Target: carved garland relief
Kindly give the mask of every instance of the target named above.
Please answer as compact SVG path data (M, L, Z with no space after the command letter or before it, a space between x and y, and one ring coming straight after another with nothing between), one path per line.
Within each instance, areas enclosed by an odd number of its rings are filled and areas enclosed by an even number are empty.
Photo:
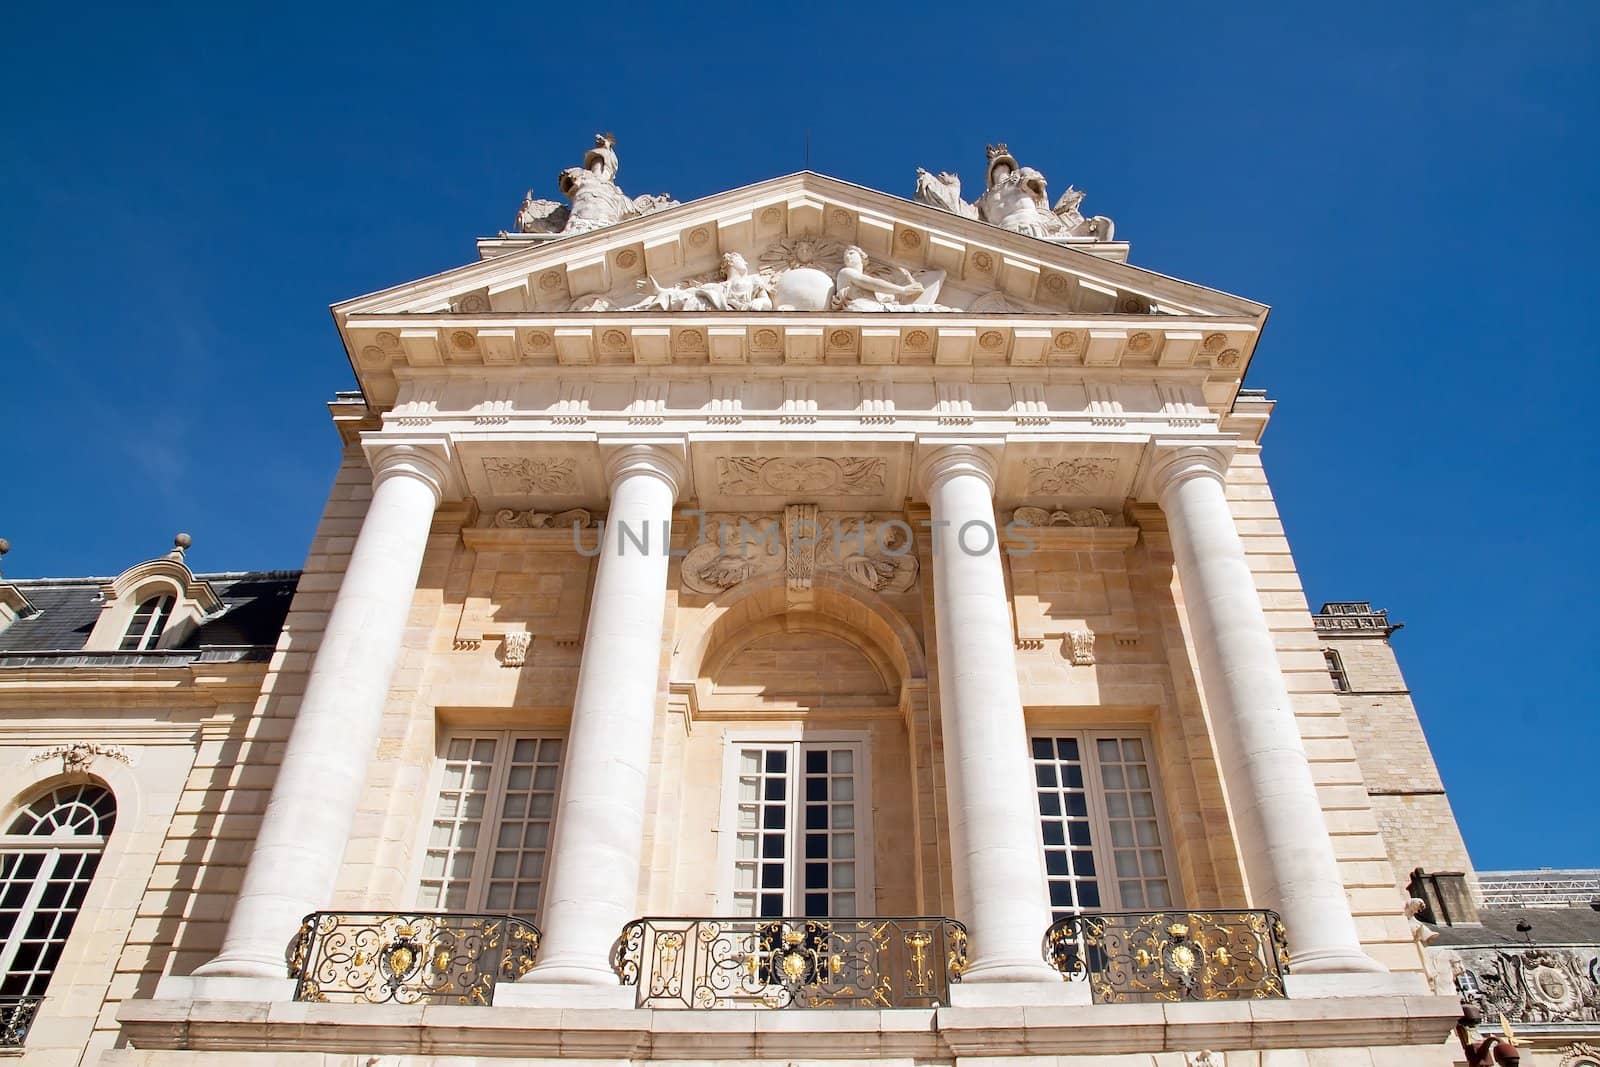
M1059 461L1027 460L1027 492L1031 495L1052 496L1094 493L1108 489L1116 476L1120 461L1110 457L1078 458Z
M723 492L749 496L779 495L801 492L819 495L867 495L884 491L887 474L887 460L875 457L845 457L838 459L823 457L788 458L784 457L737 456L717 459L718 488Z
M548 460L532 459L484 458L483 466L491 492L497 494L518 494L535 493L574 494L580 491L574 463L571 459Z

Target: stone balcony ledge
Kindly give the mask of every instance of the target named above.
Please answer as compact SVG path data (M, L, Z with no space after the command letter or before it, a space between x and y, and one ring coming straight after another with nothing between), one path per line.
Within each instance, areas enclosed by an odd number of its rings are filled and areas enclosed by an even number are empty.
M794 1058L856 1060L871 1056L939 1061L965 1056L1147 1053L1165 1051L1439 1045L1461 1013L1455 997L1381 995L1292 1000L1074 1006L957 1007L893 1010L688 1011L684 1010L332 1004L164 999L127 1001L117 1014L125 1036L134 1049L432 1056L733 1060Z

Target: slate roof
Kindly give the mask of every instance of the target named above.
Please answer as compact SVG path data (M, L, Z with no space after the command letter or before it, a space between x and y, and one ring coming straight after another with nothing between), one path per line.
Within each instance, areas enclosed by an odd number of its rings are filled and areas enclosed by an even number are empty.
M181 645L182 649L195 651L210 647L275 646L301 572L297 571L200 573L194 577L210 583L225 606L222 612L202 622ZM68 653L81 651L101 611L100 587L111 579L86 577L8 580L26 595L38 611L0 630L0 655L14 654Z
M1430 944L1435 947L1457 947L1517 945L1532 943L1536 945L1600 945L1600 911L1586 904L1561 907L1500 908L1479 908L1482 926L1460 925L1441 925L1436 927L1439 937ZM1525 922L1533 927L1525 934L1517 931L1518 922Z

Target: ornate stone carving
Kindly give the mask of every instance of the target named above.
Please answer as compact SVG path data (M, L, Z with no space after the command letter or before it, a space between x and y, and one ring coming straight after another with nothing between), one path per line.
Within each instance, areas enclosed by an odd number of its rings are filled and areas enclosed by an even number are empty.
M553 513L531 510L499 509L483 525L499 529L544 529L577 527L588 528L595 524L594 516L587 509L570 509Z
M1119 461L1113 458L1076 458L1060 461L1028 460L1027 492L1032 495L1054 496L1086 493L1105 488L1115 477Z
M514 459L489 457L482 461L491 492L498 494L545 493L572 494L580 491L573 460Z
M770 311L773 307L773 282L761 274L751 271L743 256L734 251L723 255L720 274L718 278L693 280L663 287L651 276L640 282L647 295L637 302L623 306L621 310L700 311Z
M903 593L914 587L920 567L911 549L911 529L903 520L865 515L820 515L815 504L787 505L781 521L767 516L712 514L703 517L699 543L686 554L681 569L684 586L710 597L749 580L782 571L790 593L806 594L819 571L840 574L867 588L884 593Z
M1563 1057L1557 1067L1593 1067L1600 1064L1600 1047L1581 1042L1576 1042L1559 1051Z
M784 520L785 541L787 545L786 577L788 590L795 592L810 590L816 569L817 549L821 529L817 521L817 507L813 504L796 504L785 507Z
M523 630L507 632L504 636L503 657L503 665L507 667L521 667L525 665L533 636L531 632Z
M800 492L819 495L865 495L883 491L887 474L887 460L875 457L846 457L838 459L826 457L780 457L737 456L717 459L718 482L720 491L740 495L782 495Z
M614 181L619 167L613 134L604 133L595 135L595 146L585 153L582 166L567 168L558 175L558 189L570 202L570 207L554 201L535 199L530 189L517 214L516 223L518 232L567 235L586 232L676 205L677 201L664 194L628 198Z
M818 551L823 570L840 570L853 581L876 592L903 593L913 588L919 572L919 564L911 549L909 528L902 520L886 520L870 516L835 517L824 524L823 542Z
M1050 527L1054 526L1071 527L1106 528L1117 525L1112 516L1103 509L1097 508L1054 510L1028 506L1017 508L1013 513L1012 522L1037 527Z
M967 218L979 219L977 207L961 199L961 184L959 176L950 172L932 173L918 166L916 187L913 196L915 201L945 210Z
M1092 665L1096 662L1094 649L1095 645L1095 634L1089 630L1069 632L1066 636L1064 651L1072 665Z
M706 538L688 552L681 566L683 584L695 592L710 596L731 588L753 577L776 572L786 564L782 530L776 518L768 516L713 514L702 518Z
M75 741L56 745L34 752L30 758L30 763L41 763L58 758L62 761L62 772L67 773L87 771L97 758L103 757L130 766L134 763L131 753L120 745L91 741Z
M1223 1055L1209 1050L1203 1050L1198 1052L1186 1054L1185 1059L1185 1067L1225 1067Z
M946 278L943 270L925 270L913 274L901 268L893 268L901 276L897 281L879 277L867 270L868 257L860 247L852 245L843 250L843 265L835 275L832 305L834 309L850 312L935 312L956 310L937 303L938 293Z
M1021 167L1004 144L989 145L985 192L972 204L961 200L959 176L948 172L933 174L919 167L914 199L918 202L1030 236L1051 239L1087 238L1094 240L1112 240L1114 228L1112 221L1104 216L1085 218L1078 209L1086 193L1070 186L1051 209L1044 176L1032 168Z
M1600 945L1568 947L1531 947L1509 946L1453 949L1456 983L1464 1000L1479 1004L1485 1018L1493 1019L1503 1014L1513 1023L1600 1022Z

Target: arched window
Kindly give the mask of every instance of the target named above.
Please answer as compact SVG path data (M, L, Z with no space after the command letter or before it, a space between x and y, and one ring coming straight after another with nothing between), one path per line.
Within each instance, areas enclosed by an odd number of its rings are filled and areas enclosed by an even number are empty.
M115 801L108 789L92 784L61 785L39 797L15 815L0 838L0 977L0 1013L9 1034L19 1045L38 999L45 993L96 870L115 821Z
M143 651L155 648L175 607L175 597L169 594L149 597L140 603L131 620L119 647L119 651Z

